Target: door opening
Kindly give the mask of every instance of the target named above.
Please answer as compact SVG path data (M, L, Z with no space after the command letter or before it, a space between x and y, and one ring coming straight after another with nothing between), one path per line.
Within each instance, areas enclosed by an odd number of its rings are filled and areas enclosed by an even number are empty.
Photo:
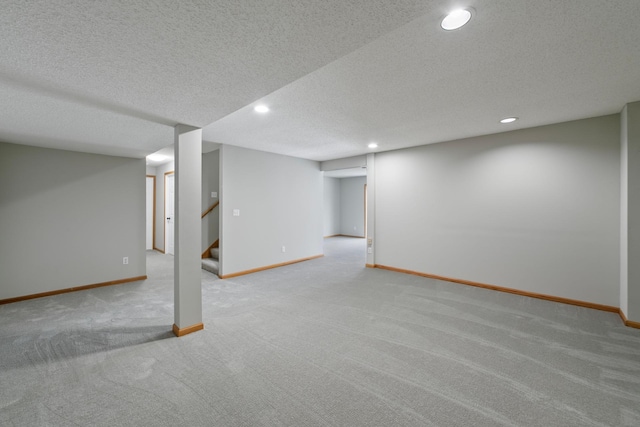
M152 175L147 175L146 178L146 244L145 246L146 250L151 250L155 248L155 201L156 181L156 177Z
M174 172L167 172L165 175L165 245L165 253L174 255L174 226L175 204L175 177Z

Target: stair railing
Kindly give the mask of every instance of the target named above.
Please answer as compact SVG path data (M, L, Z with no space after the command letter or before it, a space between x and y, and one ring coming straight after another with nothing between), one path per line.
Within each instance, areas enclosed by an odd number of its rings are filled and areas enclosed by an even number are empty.
M219 204L219 201L216 201L213 205L208 208L201 216L201 218L203 218L208 214L214 210Z
M219 243L219 239L214 242L202 253L201 257L202 259L209 258L209 251L213 248L218 247ZM210 206L207 210L202 213L201 219L211 212L219 205L219 201L216 201L215 203Z

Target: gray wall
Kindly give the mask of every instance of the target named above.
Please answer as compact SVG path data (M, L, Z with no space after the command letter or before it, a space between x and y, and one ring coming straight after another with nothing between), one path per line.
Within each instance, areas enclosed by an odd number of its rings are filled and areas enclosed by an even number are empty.
M361 237L365 237L364 222L364 192L366 181L366 176L361 177L340 178L341 186L341 234L349 236Z
M341 233L341 190L340 179L328 177L324 177L323 182L323 191L324 195L323 200L323 236L333 236Z
M219 182L220 168L219 164L220 154L219 150L215 150L202 155L202 212L206 210L219 199ZM219 217L220 207L218 207L202 219L202 232L201 251L205 250L219 238ZM217 197L213 198L211 196L212 191L218 193Z
M146 275L145 241L145 160L122 158L0 143L0 299L9 298ZM129 264L124 266L121 259L129 256Z
M323 205L322 175L317 162L230 146L222 145L220 154L221 162L221 274L225 275L317 255L323 254ZM233 209L239 209L241 216L233 216ZM287 248L285 254L280 250L283 245Z
M376 154L375 263L383 265L613 306L619 306L620 162L620 130L619 115L596 118Z

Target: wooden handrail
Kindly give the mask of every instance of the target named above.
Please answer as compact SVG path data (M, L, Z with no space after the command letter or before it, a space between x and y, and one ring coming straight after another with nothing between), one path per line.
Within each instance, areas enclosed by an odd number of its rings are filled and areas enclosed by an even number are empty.
M213 205L206 210L202 215L201 218L203 218L219 205L219 201L216 201Z

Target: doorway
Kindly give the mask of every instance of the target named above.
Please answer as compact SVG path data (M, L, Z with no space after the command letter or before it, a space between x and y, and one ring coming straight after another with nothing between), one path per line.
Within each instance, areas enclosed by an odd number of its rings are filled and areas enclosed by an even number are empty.
M156 177L152 175L147 175L146 178L146 241L145 250L151 250L155 248L155 205L156 201L155 197L156 185Z
M174 253L174 226L175 204L175 177L174 172L167 172L165 175L165 247L165 253L173 255Z

